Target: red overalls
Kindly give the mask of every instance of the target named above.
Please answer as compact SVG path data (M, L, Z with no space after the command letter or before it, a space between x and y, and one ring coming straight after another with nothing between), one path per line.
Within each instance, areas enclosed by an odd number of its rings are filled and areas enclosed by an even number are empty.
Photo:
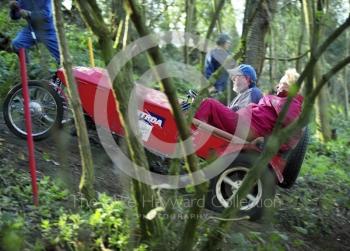
M235 112L231 110L217 100L209 98L203 101L200 106L195 115L196 118L207 123L237 136L245 138L249 141L255 138L265 136L271 134L277 118L283 107L288 97L281 97L274 95L267 95L260 100L258 104L252 104ZM298 117L301 112L303 97L299 94L293 98L283 122L283 127L294 121Z

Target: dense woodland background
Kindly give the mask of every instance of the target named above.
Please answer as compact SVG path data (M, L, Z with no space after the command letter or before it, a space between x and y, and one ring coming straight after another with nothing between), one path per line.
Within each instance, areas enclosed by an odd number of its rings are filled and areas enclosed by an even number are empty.
M0 129L0 250L224 250L350 250L350 153L349 106L350 66L348 64L332 74L315 101L308 124L311 134L311 140L301 172L296 184L289 190L277 190L276 201L277 207L268 221L253 223L246 220L232 221L220 231L221 216L207 211L202 211L196 222L187 217L194 212L185 203L188 196L195 199L201 189L190 187L185 194L177 191L157 191L124 177L112 179L107 177L112 171L111 163L101 161L96 155L103 155L103 148L91 145L96 176L92 185L93 192L78 191L79 179L68 176L79 176L88 167L81 163L76 138L71 139L73 143L65 145L71 150L77 166L72 167L72 159L63 158L59 153L58 139L49 139L37 145L36 157L39 163L39 192L41 197L39 209L32 206L30 180L27 172L25 143L9 133L2 122ZM76 0L71 9L62 5L64 29L73 65L89 66L87 39L92 37L97 67L105 67L111 54L121 50L128 43L142 36L142 24L150 32L179 30L189 32L214 41L220 32L227 32L233 39L230 51L237 61L252 64L257 70L259 77L258 86L266 93L270 93L287 68L294 67L306 75L304 92L306 96L340 60L350 56L350 28L346 28L328 47L311 70L304 71L308 64L317 54L317 48L342 24L349 18L350 2L339 0L297 0L227 1L223 0L203 1L190 0L88 1ZM118 79L120 84L114 84L118 99L119 88L128 89L151 65L157 63L152 54L143 53L132 59ZM193 48L169 45L158 48L163 58L192 65L202 72L204 54ZM0 96L2 100L13 85L19 82L17 55L0 52ZM44 47L40 45L40 51L34 50L30 51L29 79L44 79L50 77L57 67ZM166 208L164 214L159 214L152 220L142 219L155 205L138 206L137 189L149 194L172 199L178 203L178 207ZM7 1L0 1L0 30L13 38L25 23L9 20ZM170 84L175 87L178 97L183 98L189 88L199 89L192 82L181 79L172 79L170 83L155 83L154 88L163 88ZM220 243L212 249L209 244L214 236ZM130 138L129 147L142 152ZM232 98L233 93L226 93L222 101ZM189 163L195 165L194 159L186 158ZM96 19L90 21L86 13ZM136 10L142 19L135 17ZM77 174L70 173L77 169ZM214 230L221 234L215 235Z

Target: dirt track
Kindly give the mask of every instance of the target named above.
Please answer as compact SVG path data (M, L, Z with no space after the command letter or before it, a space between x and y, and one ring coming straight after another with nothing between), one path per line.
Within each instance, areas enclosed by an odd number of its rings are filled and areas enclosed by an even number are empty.
M37 173L39 177L43 174L48 175L54 178L58 178L66 184L71 191L77 191L80 179L81 171L81 166L77 138L69 134L66 130L62 130L52 137L35 143L35 156L37 168ZM89 131L91 138L91 147L95 169L95 183L96 189L100 192L105 192L111 195L119 194L121 190L120 180L118 177L120 171L114 167L108 156L105 154L104 150L98 142L98 139L95 131ZM0 120L0 158L3 163L10 163L14 166L25 170L29 170L27 154L27 146L26 141L17 137L9 131L5 123L1 111Z

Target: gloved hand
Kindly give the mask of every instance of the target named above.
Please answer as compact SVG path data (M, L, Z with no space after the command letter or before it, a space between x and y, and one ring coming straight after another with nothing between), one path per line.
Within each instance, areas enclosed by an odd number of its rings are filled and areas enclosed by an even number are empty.
M183 101L182 103L181 101L180 107L182 111L186 111L190 109L191 105L189 102L185 101Z
M30 17L31 13L32 12L22 9L20 9L19 13L21 17L25 19Z
M9 6L11 10L19 10L20 8L19 3L16 1L10 1Z
M198 93L195 90L191 89L190 89L187 94L187 99L186 101L182 101L180 105L180 108L183 110L181 111L186 111L190 109L191 105L196 97L197 97Z
M198 95L196 91L192 89L191 88L188 92L187 96L188 98L192 98L192 99L196 98L197 94Z

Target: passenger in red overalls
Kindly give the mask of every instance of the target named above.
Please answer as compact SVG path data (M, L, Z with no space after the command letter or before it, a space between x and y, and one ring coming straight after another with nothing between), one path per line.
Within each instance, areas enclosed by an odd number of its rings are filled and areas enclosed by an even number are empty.
M292 84L295 83L299 76L295 69L288 69L277 85L277 95L266 95L260 100L258 104L251 104L246 107L239 110L237 112L233 111L218 101L214 99L209 98L203 101L200 106L195 115L196 118L213 126L250 141L256 138L265 136L271 134L273 128L278 116L282 109L287 99L288 92ZM292 100L287 113L283 122L283 126L287 126L297 118L301 113L303 98L299 93ZM230 72L232 82L236 80L234 79L241 77L235 69Z

